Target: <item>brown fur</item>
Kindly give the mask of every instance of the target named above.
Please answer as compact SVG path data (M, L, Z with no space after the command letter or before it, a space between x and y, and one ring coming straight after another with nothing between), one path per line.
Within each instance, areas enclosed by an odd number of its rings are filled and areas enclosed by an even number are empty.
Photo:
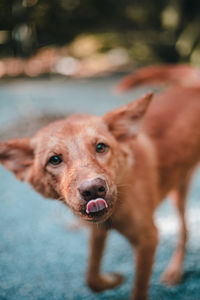
M90 287L95 291L102 291L119 285L124 278L118 274L102 275L100 269L102 255L107 234L110 226L124 235L130 242L136 254L136 270L135 281L131 299L138 300L145 300L148 296L148 287L158 239L157 231L153 217L155 210L159 204L168 193L172 193L181 221L180 239L169 266L162 277L163 281L169 284L176 284L181 280L182 272L182 265L187 237L184 216L185 201L191 175L200 159L200 89L196 84L198 76L192 68L188 74L186 69L174 66L173 70L183 77L185 71L191 83L189 87L185 87L185 81L180 79L176 86L155 97L150 105L153 94L149 93L137 101L112 111L101 118L94 116L76 115L53 123L42 129L31 139L19 139L0 143L0 161L9 170L13 171L18 178L29 182L42 195L64 201L73 211L83 219L91 222L91 250L87 280ZM86 213L86 201L80 196L79 187L86 180L91 180L95 178L100 178L106 182L107 190L105 197L108 207L101 213L90 215ZM138 82L147 83L161 79L174 82L171 69L167 67L153 67L149 69L144 69L129 78L129 86ZM62 156L62 162L54 167L48 159L54 155ZM96 152L96 146L99 142L109 146L102 153ZM128 86L122 84L124 90ZM98 222L101 226L93 224Z

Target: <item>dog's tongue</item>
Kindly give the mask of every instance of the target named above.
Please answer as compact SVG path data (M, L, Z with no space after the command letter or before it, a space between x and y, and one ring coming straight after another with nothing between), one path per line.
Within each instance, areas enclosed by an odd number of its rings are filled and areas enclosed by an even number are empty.
M90 200L87 204L86 211L87 214L92 213L98 212L104 209L105 208L109 207L108 206L105 200L101 198L98 198L94 200Z

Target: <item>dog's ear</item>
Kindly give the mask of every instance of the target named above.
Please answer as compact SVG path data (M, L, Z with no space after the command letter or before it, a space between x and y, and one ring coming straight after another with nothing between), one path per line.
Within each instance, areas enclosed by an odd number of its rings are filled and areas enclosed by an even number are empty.
M18 179L22 180L26 180L28 175L28 173L33 162L34 152L31 146L30 139L26 138L21 138L3 142L0 142L0 163L2 163L6 168L14 173Z
M149 92L139 99L137 101L133 101L126 105L116 109L110 112L103 116L103 120L107 125L109 129L112 133L118 140L122 140L128 137L132 136L132 137L136 136L140 128L141 122L144 116L151 101L153 94L152 92Z

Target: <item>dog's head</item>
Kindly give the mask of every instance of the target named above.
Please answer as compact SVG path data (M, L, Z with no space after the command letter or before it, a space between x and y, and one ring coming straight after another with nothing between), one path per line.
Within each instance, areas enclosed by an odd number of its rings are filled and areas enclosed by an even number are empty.
M91 116L87 115L75 115L63 120L57 121L38 131L34 137L30 139L26 138L12 140L0 143L0 161L6 168L14 173L18 179L28 181L40 193L46 197L54 198L63 200L72 210L75 214L80 215L83 219L95 222L102 222L110 217L114 209L117 198L118 188L126 162L127 153L124 153L124 146L126 142L137 135L141 121L152 97L151 92L137 101L133 101L127 105L112 111L102 117Z

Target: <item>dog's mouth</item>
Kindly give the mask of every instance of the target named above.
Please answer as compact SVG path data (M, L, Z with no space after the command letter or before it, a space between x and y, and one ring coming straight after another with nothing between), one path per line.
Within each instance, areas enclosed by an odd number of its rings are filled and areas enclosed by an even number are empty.
M109 208L107 203L105 199L101 198L96 198L98 199L93 199L88 202L84 210L81 211L81 214L84 219L88 221L97 222L103 219L107 216Z
M108 205L106 201L102 198L96 198L98 199L91 200L87 203L86 208L86 212L88 215L92 213L93 214L98 213L102 211L107 208L108 208Z

